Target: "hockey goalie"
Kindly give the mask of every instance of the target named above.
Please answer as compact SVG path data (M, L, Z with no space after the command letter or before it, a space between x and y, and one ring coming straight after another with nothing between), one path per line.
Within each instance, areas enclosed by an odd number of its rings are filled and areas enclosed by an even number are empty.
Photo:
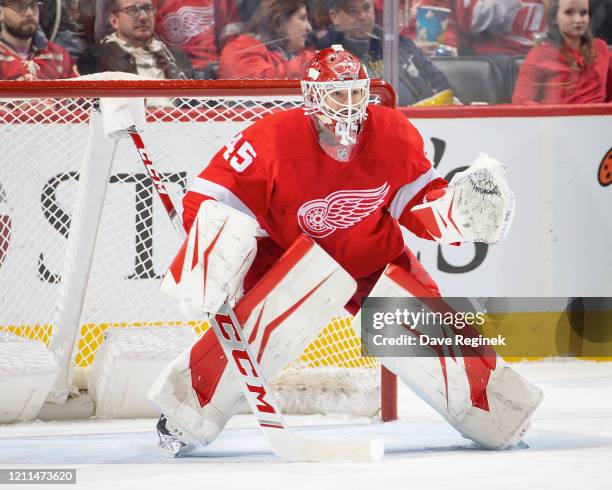
M354 315L360 310L360 299L373 291L399 297L440 297L436 283L405 246L400 226L425 239L454 244L475 241L494 243L504 238L512 221L513 202L502 164L484 154L449 183L439 176L426 156L421 135L399 111L369 104L369 78L358 59L338 45L321 51L308 66L302 85L305 107L268 115L237 135L213 157L185 194L183 220L188 236L162 282L162 289L190 308L213 315L229 300L265 375L272 376L299 354L341 306ZM541 392L503 363L494 353L441 365L437 359L387 358L380 361L444 417L460 434L486 448L505 448L518 444L529 426L530 417L542 398ZM211 443L244 402L244 394L213 333L210 329L189 349L167 366L148 393L163 414L157 426L162 446L176 453L187 442Z

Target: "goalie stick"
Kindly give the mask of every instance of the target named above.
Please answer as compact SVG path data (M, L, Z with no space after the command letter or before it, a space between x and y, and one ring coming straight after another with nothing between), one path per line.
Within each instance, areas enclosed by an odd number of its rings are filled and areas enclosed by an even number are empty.
M252 353L247 340L230 304L226 299L222 310L209 317L215 334L231 367L236 375L242 382L242 388L250 406L274 453L283 461L300 462L350 461L354 462L376 460L384 455L383 441L376 439L329 440L305 438L289 430L285 423L280 409L256 359ZM130 126L128 132L137 151L181 241L185 241L186 235L180 218L135 126Z

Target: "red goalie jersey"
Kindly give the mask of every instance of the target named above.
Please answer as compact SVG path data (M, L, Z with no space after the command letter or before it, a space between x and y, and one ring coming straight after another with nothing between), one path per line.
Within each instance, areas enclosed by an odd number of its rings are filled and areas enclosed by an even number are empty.
M302 233L309 235L356 279L379 275L384 267L403 253L405 246L398 222L421 237L429 238L429 234L416 222L409 211L415 205L421 203L425 194L432 189L446 187L446 181L439 176L425 155L421 136L402 114L394 110L371 105L362 132L363 145L352 160L344 163L334 160L321 149L310 120L299 108L270 115L250 126L219 151L195 181L184 199L184 225L189 229L202 202L207 199L215 199L256 218L268 238L259 241L258 254L253 269L269 267L271 261L261 260L263 254L275 259Z

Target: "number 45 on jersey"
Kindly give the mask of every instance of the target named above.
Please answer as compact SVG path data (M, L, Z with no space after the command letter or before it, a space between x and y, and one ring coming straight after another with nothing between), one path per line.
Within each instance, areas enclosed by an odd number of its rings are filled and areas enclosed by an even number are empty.
M227 145L223 157L236 171L241 172L245 170L253 161L253 160L257 155L251 144L247 140L241 141L243 137L242 134L237 134Z

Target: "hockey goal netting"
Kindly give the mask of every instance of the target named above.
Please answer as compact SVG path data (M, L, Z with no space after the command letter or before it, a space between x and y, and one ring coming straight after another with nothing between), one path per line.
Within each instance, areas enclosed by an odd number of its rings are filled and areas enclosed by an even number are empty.
M158 292L159 281L180 243L129 140L102 141L93 129L91 112L100 97L147 97L147 125L143 138L179 211L183 192L216 151L247 125L269 113L301 105L298 81L78 81L0 82L0 141L2 152L0 170L0 331L6 332L0 341L17 337L41 341L54 355L59 368L57 380L45 397L57 403L88 388L94 394L97 416L147 416L147 407L112 391L135 391L135 385L144 385L164 356L175 355L209 326L186 316L171 299ZM350 326L350 318L340 315L325 326L317 339L272 382L281 393L281 406L287 412L306 413L345 411L373 416L380 408L380 369L375 359L361 357L359 340ZM394 94L385 83L372 81L373 102L393 106ZM0 421L20 419L18 399ZM0 379L15 377L6 359ZM383 404L393 405L393 395L382 394ZM106 343L106 360L95 362ZM21 347L12 349L18 358Z

